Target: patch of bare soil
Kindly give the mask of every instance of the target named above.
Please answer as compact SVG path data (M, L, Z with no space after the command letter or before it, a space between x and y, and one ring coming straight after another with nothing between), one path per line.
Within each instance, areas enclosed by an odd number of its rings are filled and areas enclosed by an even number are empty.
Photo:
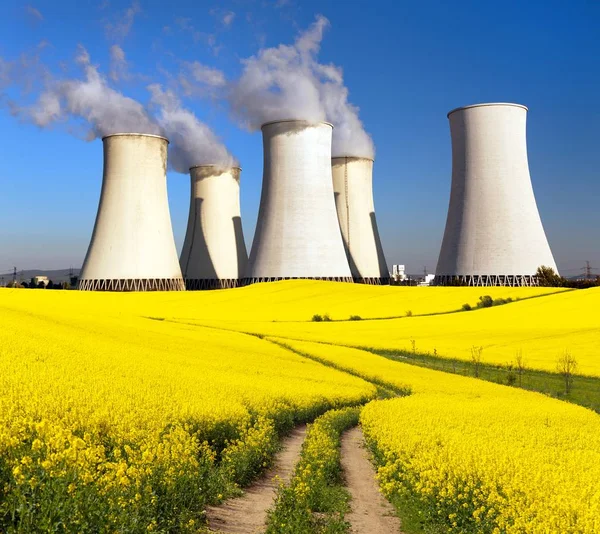
M272 467L258 480L251 486L246 489L244 495L229 500L220 505L207 508L207 517L209 530L225 534L255 534L263 532L266 527L267 511L272 505L280 482L288 483L300 456L301 447L306 433L306 426L302 425L295 428L289 436L285 438L282 444L282 449L276 456Z
M346 432L342 437L341 454L341 462L346 481L346 486L351 496L350 513L344 517L351 525L351 532L357 534L397 534L401 532L401 525L393 507L381 494L375 477L375 470L369 458L369 453L366 447L360 427L354 427Z

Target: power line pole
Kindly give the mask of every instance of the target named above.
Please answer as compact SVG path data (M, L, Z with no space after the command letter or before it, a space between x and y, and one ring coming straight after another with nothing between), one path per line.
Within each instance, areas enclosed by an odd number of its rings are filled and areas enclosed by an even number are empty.
M585 273L585 279L587 280L591 280L593 277L593 270L591 266L589 261L586 261L586 266L580 269L583 270Z

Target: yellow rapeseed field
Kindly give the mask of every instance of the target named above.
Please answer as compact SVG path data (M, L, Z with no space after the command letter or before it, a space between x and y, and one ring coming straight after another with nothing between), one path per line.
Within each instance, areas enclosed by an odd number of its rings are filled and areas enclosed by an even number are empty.
M412 351L414 347L417 352L428 353L443 357L470 360L472 346L483 346L482 359L483 363L508 364L514 361L517 351L521 351L528 367L555 372L557 359L567 350L578 360L580 374L600 376L600 288L572 291L514 302L506 305L457 313L427 316L416 316L384 320L343 321L328 323L301 322L282 324L278 322L250 323L235 320L221 321L192 320L202 324L212 324L223 328L303 340L321 341L358 347ZM453 288L470 292L475 289L477 294L488 294L490 288ZM404 288L415 291L426 290L434 294L439 288Z
M394 498L409 495L419 500L430 523L439 522L458 532L590 532L599 531L600 419L594 412L532 393L398 363L345 345L434 352L443 357L469 358L472 345L483 346L483 362L507 363L520 348L530 366L553 370L557 356L567 348L579 360L581 373L599 374L600 290L558 292L541 288L397 288L301 281L290 281L225 291L139 294L84 293L73 291L0 290L0 531L15 532L51 531L61 524L73 532L98 532L98 525L112 532L172 531L197 532L205 506L234 493L236 484L247 484L271 459L281 433L300 421L308 421L332 408L368 403L361 416L365 432L380 464L379 477L385 494ZM486 294L520 301L475 311L450 313ZM407 397L375 402L376 384L412 393ZM310 322L314 314L329 314L333 322ZM347 321L351 314L361 316L361 321Z
M305 280L295 280L253 285L231 291L227 290L202 292L142 293L117 294L113 293L94 293L81 300L79 292L61 292L60 301L71 309L86 313L90 312L90 307L102 307L105 313L140 315L185 319L250 322L293 321L309 321L314 314L329 314L332 319L348 319L350 315L358 315L364 318L403 317L408 310L415 315L455 311L466 303L475 306L481 295L488 294L494 298L505 298L522 299L565 291L558 288L505 288L407 287L377 286ZM18 298L13 298L10 290L0 289L0 299L24 307L50 305L57 295L51 292L40 295L18 293Z
M411 391L409 396L388 400L371 402L362 411L361 420L366 438L375 451L380 464L379 477L383 492L389 497L416 497L421 501L427 519L431 522L440 522L452 532L522 532L595 533L600 530L600 417L592 411L530 392L396 362L359 350L314 343L278 340L297 350L367 378Z
M20 532L49 531L57 520L69 520L71 531L94 531L93 524L104 524L107 531L137 531L140 524L150 529L193 528L206 502L226 491L225 482L244 481L271 455L278 432L299 421L308 420L330 408L363 402L375 395L375 387L365 381L309 361L258 338L121 314L115 298L109 307L99 306L97 295L84 293L16 290L9 298L0 300L0 514L0 531L8 530L10 524ZM70 307L78 299L79 311Z

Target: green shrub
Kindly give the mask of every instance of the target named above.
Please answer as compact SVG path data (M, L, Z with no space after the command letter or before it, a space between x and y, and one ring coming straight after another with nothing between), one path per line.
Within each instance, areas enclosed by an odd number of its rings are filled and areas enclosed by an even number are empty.
M351 315L349 318L350 321L357 321L362 320L362 317L358 315Z
M348 495L342 484L340 460L340 445L342 432L358 423L359 408L346 408L330 411L320 417L310 426L302 449L301 456L289 485L280 487L274 507L269 513L267 534L332 533L347 532L347 524L344 520L344 514L348 508Z
M494 301L490 295L486 295L484 296L480 296L479 301L477 304L478 309L479 308L484 308L491 307L494 305Z
M464 311L468 311L472 310L472 308L470 304L466 303L462 305L462 310Z
M312 321L315 322L319 322L323 321L323 317L319 314L315 314L314 316L313 314Z

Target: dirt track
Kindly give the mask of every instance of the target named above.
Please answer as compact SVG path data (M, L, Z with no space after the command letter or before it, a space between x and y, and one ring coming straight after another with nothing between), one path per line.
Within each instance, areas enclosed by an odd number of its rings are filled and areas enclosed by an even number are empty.
M208 507L207 512L208 527L213 531L225 534L255 534L264 532L267 512L273 503L280 481L289 482L296 464L299 458L301 448L306 432L306 426L303 425L295 428L290 435L284 440L282 449L276 456L273 466L258 481L248 488L241 497L228 500L220 506Z
M352 499L350 503L351 511L344 517L351 525L351 532L355 534L397 534L401 532L400 520L395 514L393 507L382 495L379 491L375 476L375 471L368 454L360 427L355 427L344 434L342 439L341 456L341 462L346 480L347 488L351 495Z

